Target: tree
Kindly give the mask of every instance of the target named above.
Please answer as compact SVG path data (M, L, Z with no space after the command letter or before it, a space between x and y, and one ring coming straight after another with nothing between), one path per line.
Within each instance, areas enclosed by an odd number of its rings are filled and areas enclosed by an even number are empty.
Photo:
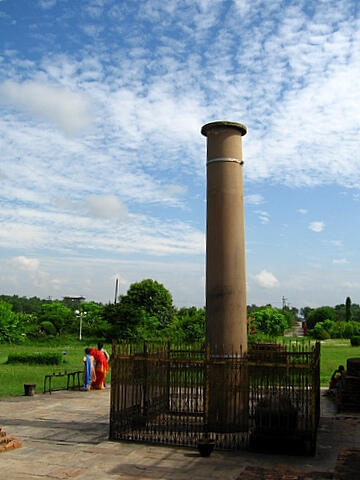
M136 337L136 329L143 319L143 309L135 307L126 301L126 296L122 296L119 303L115 304L108 304L104 306L101 316L103 321L107 323L109 326L106 336L107 340L117 339L120 340L134 340Z
M256 330L271 336L277 336L281 335L288 326L288 323L286 318L282 311L278 309L270 307L265 307L261 309L252 312L251 316L253 320L252 322L255 326Z
M306 322L308 318L308 317L313 310L311 307L307 306L306 306L300 309L300 316L301 314Z
M51 300L42 300L37 297L26 298L28 297L20 297L17 295L8 296L10 295L0 295L0 300L4 301L11 304L13 312L17 313L40 314L42 308L42 304L47 303L51 303Z
M169 327L169 337L175 341L182 341L187 343L204 341L205 337L205 310L202 308L198 309L194 306L187 308L180 308L177 312L173 322Z
M351 303L351 299L352 298L348 297L346 299L346 309L345 318L346 322L350 322L352 319Z
M53 302L48 304L43 304L41 313L39 317L40 323L46 321L51 322L54 326L58 334L60 335L66 331L70 331L75 319L75 315L73 311L58 301Z
M20 319L18 314L12 311L12 305L4 301L0 301L0 343L5 342L12 342L17 341L21 339L21 326Z
M358 304L352 303L352 316L354 321L360 322L360 305Z
M105 338L108 336L108 332L110 325L107 320L103 316L103 312L105 307L102 304L94 302L83 302L78 304L78 310L82 315L82 334L85 336L93 336L101 338ZM72 332L79 332L79 325L80 319L76 317L72 326Z
M333 308L329 306L325 306L314 309L308 315L306 319L308 328L313 329L315 325L319 322L323 322L326 320L330 320L335 321L336 317L334 308Z
M346 317L346 309L345 304L337 304L339 305L335 305L334 309L336 320L337 321L345 321Z
M296 308L291 310L287 307L283 307L281 311L285 318L287 323L287 327L291 327L294 325L297 318L297 310Z
M143 309L149 316L153 316L157 318L161 327L166 327L173 319L175 311L171 294L162 284L150 279L146 279L140 282L133 283L129 288L126 296L120 297L120 303L124 302L136 308Z
M170 292L161 284L151 279L147 279L140 282L131 284L126 295L120 296L118 303L106 305L102 313L102 318L108 322L111 326L108 333L108 337L120 339L148 339L158 337L164 335L166 327L170 325L174 318L175 310Z

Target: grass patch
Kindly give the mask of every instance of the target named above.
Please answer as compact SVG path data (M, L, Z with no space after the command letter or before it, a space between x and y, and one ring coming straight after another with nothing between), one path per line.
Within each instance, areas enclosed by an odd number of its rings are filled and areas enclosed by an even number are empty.
M330 340L321 341L321 350L320 373L320 378L321 386L324 386L328 387L331 375L339 365L344 365L345 369L346 369L347 358L360 357L360 346L351 346L349 339L328 339Z
M96 341L88 344L73 340L57 341L52 345L44 342L37 343L16 345L12 344L0 344L0 397L24 395L24 383L32 383L36 384L36 393L42 392L45 375L67 371L68 372L82 370L83 366L84 349L88 346L92 345L96 346ZM50 365L8 364L7 365L8 356L12 354L25 355L30 355L36 353L49 353L60 354L62 358L62 363L56 366ZM111 345L106 344L105 347L110 354L111 352ZM64 378L54 380L64 385ZM107 383L110 383L110 372L107 377ZM63 350L67 352L66 355L62 355ZM54 389L58 385L54 382Z
M24 383L36 383L36 393L42 392L43 388L44 376L54 372L75 371L83 369L83 363L84 349L89 345L96 345L96 341L85 343L85 341L80 342L73 339L62 339L57 338L47 342L40 342L29 344L16 345L0 344L0 397L20 395L24 394ZM321 342L320 378L321 386L327 387L331 376L334 370L341 364L346 367L347 358L360 357L360 346L351 346L350 340L344 339L330 339ZM61 365L54 366L44 365L12 364L7 364L8 356L14 353L23 355L36 353L50 353L61 354L63 359ZM111 352L111 345L108 344L104 346L110 354ZM107 377L107 383L110 383L110 372ZM67 352L67 355L62 355L63 350ZM289 341L298 340L300 339L286 339ZM63 382L63 379L59 379L58 382Z

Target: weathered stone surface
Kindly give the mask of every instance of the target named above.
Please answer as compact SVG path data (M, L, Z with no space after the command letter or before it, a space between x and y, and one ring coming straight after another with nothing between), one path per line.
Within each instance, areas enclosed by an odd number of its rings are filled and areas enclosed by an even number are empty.
M242 451L236 453L216 451L208 458L201 458L196 450L107 441L108 433L109 389L103 392L58 392L51 395L36 395L32 397L19 397L0 400L0 422L3 427L1 431L9 431L16 440L23 442L22 448L10 449L0 456L0 478L15 480L49 480L53 479L100 480L231 480L237 478L241 480L290 480L294 477L298 480L341 480L345 477L333 476L345 471L347 459L335 466L340 447L352 451L347 458L351 462L351 456L360 449L360 416L335 414L334 405L328 397L322 397L320 427L318 433L318 451L315 457L257 454ZM95 430L99 440L93 439ZM340 452L339 459L346 457Z

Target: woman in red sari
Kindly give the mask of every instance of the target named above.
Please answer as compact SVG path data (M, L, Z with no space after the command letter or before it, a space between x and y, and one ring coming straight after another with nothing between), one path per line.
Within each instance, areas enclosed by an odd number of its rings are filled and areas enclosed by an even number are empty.
M104 385L104 381L107 373L109 369L108 362L105 355L100 351L94 348L90 348L90 355L94 356L95 362L95 372L96 378L91 384L91 388L94 389L104 390L105 389Z

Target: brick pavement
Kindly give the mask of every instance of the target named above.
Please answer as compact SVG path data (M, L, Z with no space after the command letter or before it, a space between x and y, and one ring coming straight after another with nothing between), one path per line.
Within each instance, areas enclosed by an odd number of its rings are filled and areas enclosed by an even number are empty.
M208 458L201 458L196 451L190 449L108 441L109 389L103 391L79 392L62 391L49 395L38 394L33 397L19 397L0 399L0 424L6 432L22 442L22 448L0 454L0 479L25 480L75 479L80 480L153 480L157 479L172 480L207 480L211 479L232 480L289 480L333 478L338 454L342 448L343 467L339 466L339 472L344 470L347 458L357 458L357 451L360 447L360 416L335 415L334 406L328 398L322 397L321 411L322 415L318 438L318 451L315 457L272 455L243 452L215 452Z

